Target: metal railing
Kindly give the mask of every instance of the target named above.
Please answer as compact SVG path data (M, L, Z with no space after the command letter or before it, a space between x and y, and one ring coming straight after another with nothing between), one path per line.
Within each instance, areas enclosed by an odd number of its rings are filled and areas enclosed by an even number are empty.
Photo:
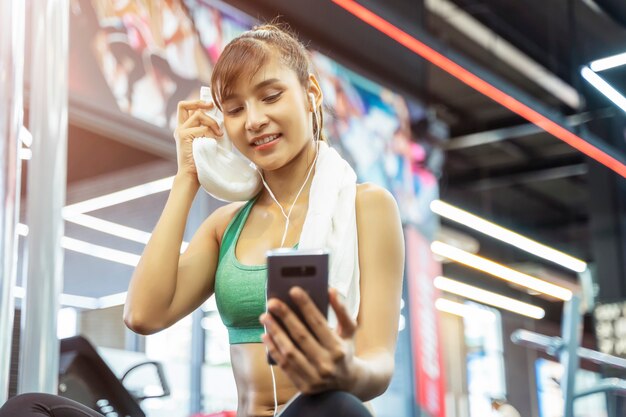
M626 359L607 354L580 346L581 338L581 327L580 298L577 294L564 304L563 320L561 330L561 337L552 337L521 329L514 331L511 336L512 342L519 345L543 351L552 356L558 357L564 369L561 381L564 403L564 417L573 417L574 400L589 395L599 393L611 393L621 395L626 395L626 380L618 378L603 378L595 385L579 391L575 391L574 384L575 377L581 359L620 370L626 370Z

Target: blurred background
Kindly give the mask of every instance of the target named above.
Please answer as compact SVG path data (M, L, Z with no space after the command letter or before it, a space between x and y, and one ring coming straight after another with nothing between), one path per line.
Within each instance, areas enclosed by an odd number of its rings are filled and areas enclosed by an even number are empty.
M13 180L18 240L15 261L4 252L3 301L14 312L10 328L0 326L0 337L9 340L11 349L0 361L7 362L9 397L20 391L20 364L29 353L23 331L39 316L26 317L27 281L37 279L29 269L34 255L29 224L46 206L28 204L39 190L29 171L57 160L67 169L63 178L62 247L56 264L63 278L55 323L61 344L59 392L97 403L96 388L77 394L98 373L80 374L77 357L101 359L119 380L133 364L156 362L124 377L123 385L146 416L224 415L237 406L227 335L211 298L201 309L160 333L146 337L128 331L121 318L129 278L165 203L176 167L173 131L178 100L198 99L201 86L209 84L213 66L225 45L243 31L279 16L307 43L324 95L326 133L332 145L352 164L361 182L374 182L390 190L398 201L405 230L407 261L394 380L385 394L372 402L377 416L483 417L492 414L491 398L505 398L525 417L605 417L626 415L619 392L590 394L576 400L568 412L565 381L580 391L597 385L604 377L623 377L624 362L616 362L618 370L585 360L569 371L561 354L510 341L515 330L524 329L552 337L578 333L575 345L626 359L626 12L622 0L400 0L228 1L206 0L67 0L64 24L69 38L67 51L36 49L52 26L45 26L37 8L66 1L25 2L23 23L12 28L23 33L23 63L23 82L12 87L23 96L23 130L7 129L7 116L0 120L7 142L17 138L19 161ZM37 97L59 96L56 86L35 81L50 58L67 63L67 150L37 156L34 142L49 139L34 128ZM190 216L186 241L206 216L222 204L200 190ZM573 327L565 308L572 298L583 300ZM80 334L95 348L77 342ZM13 62L1 60L3 71ZM6 95L2 104L16 103ZM9 165L2 177L11 178Z

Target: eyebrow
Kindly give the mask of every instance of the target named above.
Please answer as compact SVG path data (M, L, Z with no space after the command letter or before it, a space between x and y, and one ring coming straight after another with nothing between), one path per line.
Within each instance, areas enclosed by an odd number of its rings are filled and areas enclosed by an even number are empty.
M262 81L253 87L253 91L257 91L267 86L272 84L282 82L277 78L271 78L263 81ZM225 102L231 99L238 97L238 94L232 93L228 95L221 102Z

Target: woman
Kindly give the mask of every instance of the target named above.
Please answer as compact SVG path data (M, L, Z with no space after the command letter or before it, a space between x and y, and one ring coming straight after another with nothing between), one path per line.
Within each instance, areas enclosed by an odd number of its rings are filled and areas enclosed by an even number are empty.
M216 291L222 319L229 324L232 364L238 392L238 416L306 416L310 415L371 416L363 403L385 392L392 376L399 315L404 258L403 237L397 206L390 193L372 184L357 184L355 197L360 299L357 316L348 310L334 289L329 290L330 303L338 321L333 330L302 289L292 289L290 294L307 318L312 334L284 303L276 299L265 301L260 291L254 306L240 306L227 303L229 292L242 291L242 282L248 287L263 285L267 250L279 247L293 247L298 244L309 204L309 192L315 172L310 176L318 150L323 120L315 117L317 110L321 114L322 94L304 46L291 35L275 26L265 25L244 33L227 46L216 65L212 80L215 101L224 114L224 127L236 148L257 166L266 184L259 194L247 203L232 203L215 210L201 225L184 253L179 254L187 217L199 185L192 153L192 141L197 137L222 135L219 126L204 113L213 106L200 101L179 103L176 138L178 169L168 200L131 280L124 316L127 327L141 334L152 334L171 325L196 309ZM267 363L267 352L278 362L272 369ZM273 317L278 317L286 324L286 330L279 327ZM298 341L299 349L291 342L289 334ZM76 414L58 414L54 417L72 417Z

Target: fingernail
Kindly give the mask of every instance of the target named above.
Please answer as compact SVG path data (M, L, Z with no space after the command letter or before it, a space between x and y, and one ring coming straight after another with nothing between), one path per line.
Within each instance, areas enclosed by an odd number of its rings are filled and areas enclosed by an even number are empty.
M299 287L293 287L290 291L292 297L294 297L298 300L303 300L304 298L305 293L303 289Z

